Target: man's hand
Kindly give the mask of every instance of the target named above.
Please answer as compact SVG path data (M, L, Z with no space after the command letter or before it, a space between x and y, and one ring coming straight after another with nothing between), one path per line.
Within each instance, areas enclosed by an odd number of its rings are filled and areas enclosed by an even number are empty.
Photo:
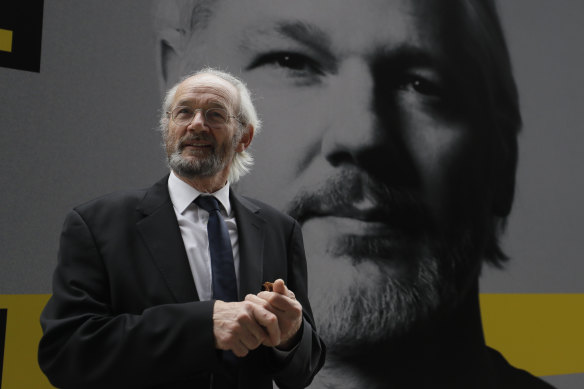
M285 350L291 349L297 343L297 335L302 323L302 306L295 298L294 293L288 289L282 279L278 279L273 284L273 292L265 291L261 292L257 295L248 295L245 300L261 306L272 313L277 316L277 322L281 336L280 341L276 346L280 349Z
M215 303L213 313L213 330L216 348L224 350L231 350L237 357L244 357L249 351L257 348L261 344L271 347L278 345L281 341L281 335L277 315L266 309L261 305L248 301L228 303L218 300Z

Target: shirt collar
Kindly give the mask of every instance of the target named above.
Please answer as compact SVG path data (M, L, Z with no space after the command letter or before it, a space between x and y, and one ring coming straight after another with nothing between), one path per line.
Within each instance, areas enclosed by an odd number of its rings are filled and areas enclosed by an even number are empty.
M187 207L192 204L195 199L202 193L177 177L173 171L171 171L168 181L168 188L172 204L179 213L183 214ZM225 186L213 193L211 193L222 205L225 210L227 215L231 215L231 210L229 198L229 182L227 182Z

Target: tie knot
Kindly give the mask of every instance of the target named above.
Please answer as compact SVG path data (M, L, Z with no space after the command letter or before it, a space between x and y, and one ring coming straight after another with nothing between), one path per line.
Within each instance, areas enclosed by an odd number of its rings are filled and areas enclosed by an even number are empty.
M218 201L217 200L214 196L198 196L194 201L196 205L210 213L212 212L210 211L218 211L220 210Z

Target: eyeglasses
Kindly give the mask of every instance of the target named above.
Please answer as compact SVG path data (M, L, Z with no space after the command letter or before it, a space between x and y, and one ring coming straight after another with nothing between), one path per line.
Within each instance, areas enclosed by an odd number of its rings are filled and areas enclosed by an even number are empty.
M197 111L202 111L206 124L211 127L218 127L226 125L231 117L237 120L237 116L229 115L225 109L219 108L211 108L207 109L195 108L197 109L184 106L178 106L171 111L166 113L177 126L188 126L192 121L196 115Z

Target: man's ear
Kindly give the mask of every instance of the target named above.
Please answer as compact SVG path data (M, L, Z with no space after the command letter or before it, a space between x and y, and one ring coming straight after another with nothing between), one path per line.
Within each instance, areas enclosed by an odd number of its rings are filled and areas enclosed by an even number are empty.
M157 37L156 50L157 65L159 88L163 93L178 81L180 76L179 73L180 60L182 51L180 46L181 38L182 38L180 30L174 29L166 29L159 32Z
M250 145L254 135L254 126L250 124L247 125L247 130L242 136L236 148L236 152L242 152L246 150L249 146Z

